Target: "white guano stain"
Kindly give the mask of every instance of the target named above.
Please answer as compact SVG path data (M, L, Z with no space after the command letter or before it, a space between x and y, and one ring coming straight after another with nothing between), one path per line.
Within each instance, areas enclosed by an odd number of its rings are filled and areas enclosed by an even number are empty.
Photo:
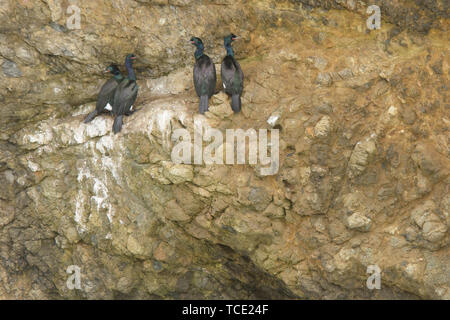
M76 197L76 204L74 221L76 222L76 227L78 232L81 234L85 233L87 230L86 226L83 220L83 208L85 203L84 200L84 196L80 189Z
M93 187L95 195L91 197L96 203L97 207L97 211L100 211L102 208L107 210L107 217L110 224L113 222L114 211L112 206L110 202L109 201L109 197L108 190L104 182L96 178L94 178L94 185Z
M274 127L280 117L281 116L276 115L272 115L272 117L271 115L267 121L268 124L272 127Z
M40 169L39 165L35 163L30 160L28 160L27 164L29 168L31 171L36 172L40 171Z
M50 143L53 139L53 133L51 129L52 128L40 128L39 131L32 134L26 134L24 135L22 140L24 144L35 144L44 145Z
M169 145L170 139L172 133L172 129L171 120L179 121L183 126L186 126L186 122L187 116L186 112L181 110L176 110L178 106L173 106L168 108L155 108L152 113L148 119L148 124L147 128L148 136L152 140L152 134L154 129L158 129L161 134L163 145L165 148Z
M103 155L114 149L114 142L110 136L104 136L97 141L97 143L93 142L86 145L86 152L91 156L87 159L80 161L77 167L78 173L77 177L78 185L78 192L76 200L76 205L75 220L78 226L78 230L82 233L88 229L88 225L82 221L88 221L88 217L84 220L83 219L88 213L83 212L85 195L92 191L93 195L90 198L95 205L90 208L99 212L104 210L109 223L112 224L115 213L114 207L111 203L110 198L111 193L108 187L112 183L116 183L121 184L119 169L121 165L122 157L112 157Z
M98 151L104 155L105 154L110 151L114 148L114 141L112 136L111 135L108 135L101 137L97 142L95 146L95 147Z
M172 119L174 114L173 111L169 110L165 110L160 113L157 114L156 119L158 126L159 129L163 136L163 140L166 141L171 131L171 123L170 123Z
M100 136L103 136L107 134L111 131L110 121L106 120L108 119L104 117L96 117L93 121L89 123L86 128L86 134L87 138L92 138ZM81 124L85 126L87 125L83 124Z

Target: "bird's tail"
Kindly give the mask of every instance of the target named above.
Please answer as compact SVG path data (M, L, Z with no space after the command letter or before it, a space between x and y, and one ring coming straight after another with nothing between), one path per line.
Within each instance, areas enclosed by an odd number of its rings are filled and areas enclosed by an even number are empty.
M115 117L113 126L113 130L115 134L121 131L123 120L123 115L120 115Z
M231 104L232 110L236 113L240 112L241 110L241 99L240 95L232 95L232 99Z
M204 114L207 110L208 112L208 101L209 99L207 95L204 95L200 97L199 110L200 114Z
M84 123L87 123L91 121L96 117L98 113L97 110L92 111L91 114L90 112L86 118L85 117Z

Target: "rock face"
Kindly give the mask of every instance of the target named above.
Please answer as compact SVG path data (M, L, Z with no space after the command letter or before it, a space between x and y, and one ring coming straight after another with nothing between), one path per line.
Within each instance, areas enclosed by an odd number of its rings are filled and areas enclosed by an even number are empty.
M55 1L2 0L0 8L0 299L98 298L265 299L305 298L309 299L392 298L450 299L449 213L450 209L449 176L448 57L448 1L259 0L243 1L143 0ZM262 177L259 164L233 165L177 164L171 161L174 130L182 128L193 134L196 118L225 134L226 128L280 129L280 162L277 174ZM192 35L201 36L218 70L224 54L222 37L231 31L244 39L235 42L235 51L246 76L242 113L235 115L230 111L228 98L222 92L211 99L210 113L197 117L198 101L192 83L193 48L188 41ZM112 118L103 114L87 125L81 121L94 108L96 95L103 81L102 69L111 62L120 63L130 51L139 56L136 66L140 93L135 114L125 118L122 133L111 135ZM371 3L381 7L382 29L366 31L366 8ZM382 270L380 291L366 288L367 267L375 264ZM79 266L81 287L72 290L68 284L70 266ZM73 28L77 7L80 11L79 28Z

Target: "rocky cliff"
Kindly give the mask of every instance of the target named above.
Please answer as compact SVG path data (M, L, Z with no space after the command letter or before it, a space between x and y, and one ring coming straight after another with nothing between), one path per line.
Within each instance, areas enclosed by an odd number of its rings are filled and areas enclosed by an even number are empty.
M449 181L448 22L448 1L268 0L111 0L88 1L48 0L0 0L0 299L123 298L273 299L302 298L312 299L395 298L450 299L449 213L450 209ZM280 169L275 176L261 176L259 165L195 165L175 164L171 161L172 133L177 127L193 131L198 102L192 83L193 49L188 40L194 35L202 38L218 69L224 54L223 36L231 32L241 36L234 49L246 76L242 113L234 115L223 92L214 96L202 121L215 128L276 128L280 130ZM117 135L111 134L112 118L104 114L87 125L81 121L94 107L98 91L105 78L102 70L111 62L121 63L128 52L139 56L136 67L140 91L136 113L126 118L123 131ZM366 8L373 3L381 8L381 30L368 30ZM382 270L380 291L366 288L367 267L375 264ZM82 288L72 290L67 286L68 266L80 266ZM80 11L79 29L67 23L78 7Z

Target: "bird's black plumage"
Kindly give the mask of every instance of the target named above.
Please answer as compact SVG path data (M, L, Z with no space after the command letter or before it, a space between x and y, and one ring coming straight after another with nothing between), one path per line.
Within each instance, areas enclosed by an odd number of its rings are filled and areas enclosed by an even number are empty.
M199 113L204 114L208 109L208 101L210 97L214 94L216 86L216 79L217 81L215 66L210 57L203 53L204 47L202 40L200 38L192 37L190 42L195 45L197 49L195 53L195 57L196 61L194 66L193 77L195 89L197 94L200 98L199 109Z
M116 65L111 65L104 71L113 74L113 78L109 79L102 87L99 93L97 98L96 109L93 111L85 118L84 123L87 123L91 121L98 115L106 111L111 111L112 107L114 103L114 98L115 92L117 88L122 81L123 77L120 71Z
M126 56L125 65L128 71L128 76L120 83L115 92L114 99L114 103L112 107L112 111L115 118L113 128L114 133L120 132L122 127L123 117L124 115L128 115L132 113L132 107L137 98L139 88L136 81L136 76L132 67L132 61L137 58L133 54Z
M244 83L244 75L240 65L234 57L234 53L231 44L233 40L237 39L236 35L232 34L224 38L224 44L227 51L227 54L223 60L221 67L221 77L225 93L231 96L232 99L231 104L232 110L236 113L241 111L241 96L243 91Z

